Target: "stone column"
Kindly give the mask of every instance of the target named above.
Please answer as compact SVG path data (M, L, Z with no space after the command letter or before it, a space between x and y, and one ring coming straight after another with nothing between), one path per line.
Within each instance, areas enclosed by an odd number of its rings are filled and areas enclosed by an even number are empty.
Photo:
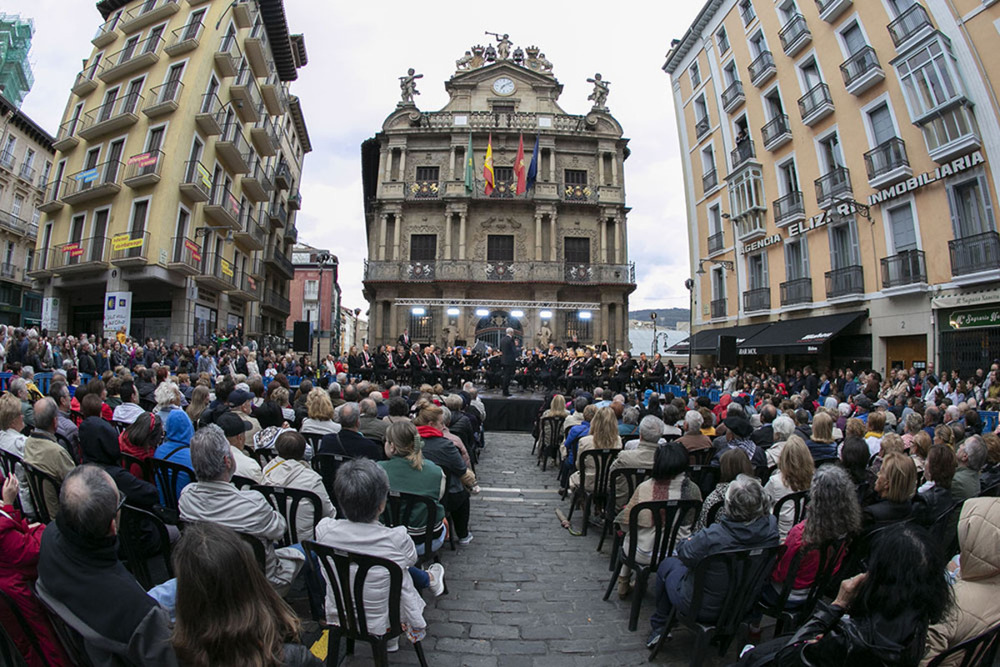
M600 250L598 259L598 263L606 263L607 259L607 218L602 218L600 221Z
M382 152L385 168L383 180L387 182L391 180L392 165L393 157L393 149L390 148Z
M456 155L457 147L452 146L449 152L449 181L454 180L455 172Z
M612 185L616 187L619 185L618 181L617 158L617 154L613 154L611 162L612 172Z
M399 165L398 180L405 182L406 178L405 172L406 154L406 150L403 146L400 150L400 160Z
M557 240L556 225L557 215L554 211L549 214L550 222L550 261L554 262L558 261L557 254Z
M379 217L380 222L378 234L377 259L381 261L385 259L387 226L387 213L381 213Z
M448 260L452 259L451 244L452 244L451 235L451 224L453 213L449 211L445 213L444 252L444 259Z
M467 229L466 225L467 211L460 211L459 214L460 218L459 249L459 259L462 260L466 259Z
M553 148L548 149L549 155L549 181L555 183L555 154Z
M536 211L535 216L535 247L534 258L537 262L542 260L542 214Z
M600 321L598 330L601 333L596 337L595 344L599 344L603 340L609 340L610 318L610 308L608 303L602 302L600 306Z
M622 232L622 224L621 215L617 215L615 218L614 232L615 242L615 263L619 264L623 264L622 251L622 247L624 244L624 238Z
M605 171L603 157L603 153L599 151L597 154L598 172L598 181L597 186L604 185L605 179Z
M393 246L394 248L393 257L396 261L400 261L401 258L400 253L400 243L402 220L402 214L398 212L394 214L395 221L394 228L394 235Z

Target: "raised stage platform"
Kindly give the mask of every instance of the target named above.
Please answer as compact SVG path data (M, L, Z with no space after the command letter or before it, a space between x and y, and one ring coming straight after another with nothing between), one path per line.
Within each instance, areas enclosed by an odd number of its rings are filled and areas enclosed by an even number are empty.
M533 394L529 392L513 392L511 397L503 397L499 391L480 391L480 397L484 404L487 414L485 426L487 431L508 431L531 432L538 412L544 401L542 394Z

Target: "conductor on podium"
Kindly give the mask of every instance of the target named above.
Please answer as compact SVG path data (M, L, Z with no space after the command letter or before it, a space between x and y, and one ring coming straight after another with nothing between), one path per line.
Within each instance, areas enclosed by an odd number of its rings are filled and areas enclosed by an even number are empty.
M514 331L509 326L500 341L502 373L502 386L503 396L510 396L509 389L509 384L514 374L518 354L517 345L513 335Z

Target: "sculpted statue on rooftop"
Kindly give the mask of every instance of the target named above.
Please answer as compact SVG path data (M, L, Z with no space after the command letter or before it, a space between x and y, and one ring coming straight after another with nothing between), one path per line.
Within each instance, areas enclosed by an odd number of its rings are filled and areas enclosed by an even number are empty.
M588 82L595 85L591 94L587 99L594 101L593 110L607 110L606 102L609 92L609 87L611 82L603 80L600 73L596 73L593 78L587 78Z
M407 75L399 78L400 82L401 98L400 106L405 106L414 105L414 96L420 94L416 89L416 79L422 78L423 74L415 74L415 69L411 68L407 70Z

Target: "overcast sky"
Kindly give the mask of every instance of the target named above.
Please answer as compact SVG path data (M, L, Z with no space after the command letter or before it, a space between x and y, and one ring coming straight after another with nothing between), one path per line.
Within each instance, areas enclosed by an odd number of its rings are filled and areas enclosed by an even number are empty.
M668 76L661 69L671 39L681 37L702 5L701 0L655 4L634 0L610 6L605 2L507 4L467 2L412 3L391 1L346 3L323 0L285 0L290 32L304 32L309 59L291 90L300 97L314 151L306 157L302 184L303 208L298 214L299 240L339 255L344 306L367 308L361 293L363 259L366 255L359 144L376 133L399 99L398 78L409 66L424 74L416 101L420 109L434 112L448 101L443 83L454 73L454 62L473 44L487 42L484 31L509 33L516 46L538 45L553 64L555 77L565 86L559 104L569 114L586 114L591 87L585 80L598 71L612 84L608 105L630 140L631 157L625 163L630 259L636 263L638 287L630 299L630 308L686 307L689 299L683 284L689 273L682 173ZM91 50L90 40L101 20L92 2L86 0L6 0L4 11L35 19L32 53L36 82L22 109L55 135L73 79Z

